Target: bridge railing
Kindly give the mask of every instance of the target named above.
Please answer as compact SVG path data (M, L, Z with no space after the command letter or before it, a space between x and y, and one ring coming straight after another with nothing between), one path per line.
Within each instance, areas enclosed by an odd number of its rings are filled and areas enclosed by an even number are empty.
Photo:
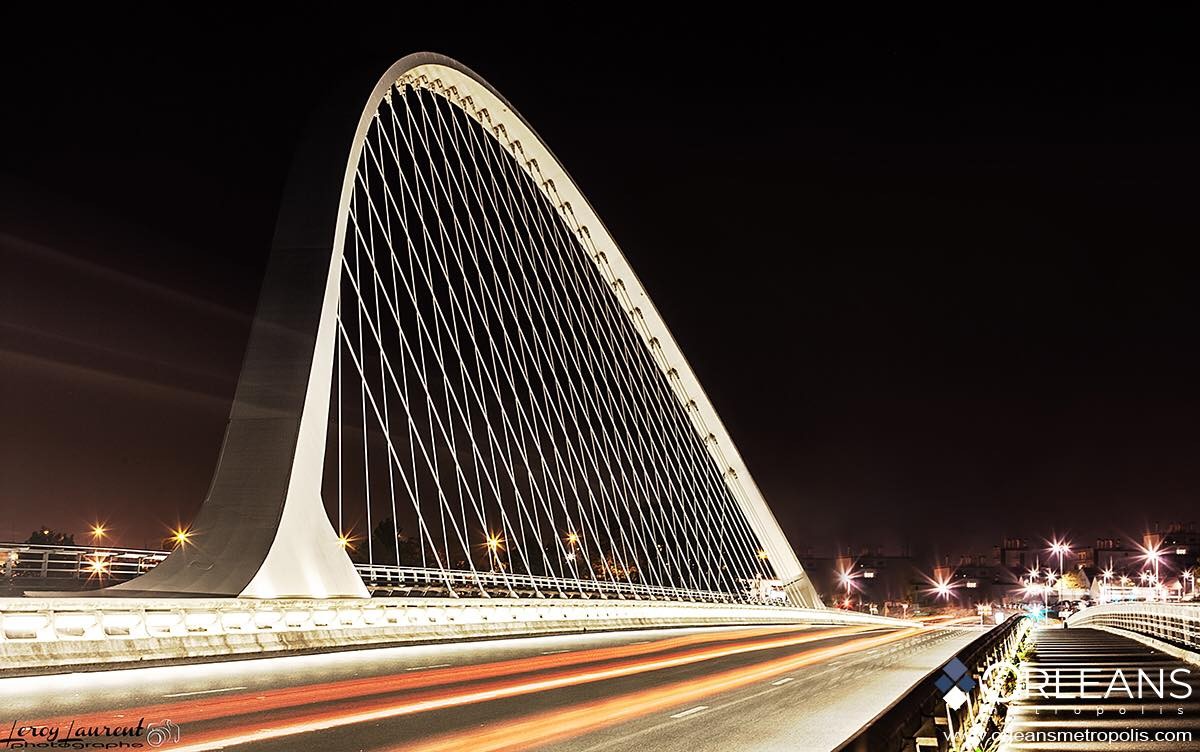
M62 546L33 544L0 543L0 570L6 583L13 585L32 582L48 584L62 584L63 588L100 586L131 579L152 569L168 555L167 551L105 547Z
M374 596L468 597L503 597L514 596L573 599L605 598L720 603L755 603L765 605L787 605L770 596L768 588L748 582L743 593L734 593L653 586L621 580L578 580L489 571L448 570L373 564L355 564L356 569ZM123 548L0 543L0 582L14 593L22 589L85 590L127 581L152 569L168 555L167 551Z
M1079 627L1096 626L1113 628L1146 636L1188 651L1200 652L1200 604L1165 604L1142 602L1125 602L1099 605L1086 608L1068 618L1069 627Z
M949 749L948 739L952 736L966 748L975 749L964 737L982 735L976 727L991 721L990 697L985 696L981 678L989 666L1012 655L1029 629L1029 621L1026 616L1018 614L989 630L958 652L957 657L967 668L975 684L968 694L966 701L956 710L950 710L943 700L943 693L935 684L936 676L942 672L940 667L932 671L840 747L836 752L920 752ZM953 731L948 727L953 719Z
M444 570L425 568L357 564L356 568L371 591L376 594L425 594L448 589L456 594L522 594L535 596L569 598L610 597L657 600L720 602L740 602L747 599L730 593L652 586L615 580L577 580L488 571Z

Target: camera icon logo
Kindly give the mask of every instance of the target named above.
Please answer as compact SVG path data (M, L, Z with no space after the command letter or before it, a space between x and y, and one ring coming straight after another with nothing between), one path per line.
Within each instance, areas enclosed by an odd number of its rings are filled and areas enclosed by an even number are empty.
M178 725L169 720L164 720L160 722L149 724L146 728L146 741L152 747L159 747L165 744L172 743L177 743L180 739L180 729Z

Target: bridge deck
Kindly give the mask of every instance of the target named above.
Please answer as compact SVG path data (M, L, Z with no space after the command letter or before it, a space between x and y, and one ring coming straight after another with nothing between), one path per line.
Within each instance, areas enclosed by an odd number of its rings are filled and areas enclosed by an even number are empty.
M1036 650L1028 664L1031 675L1031 697L1011 705L1002 752L1025 750L1094 750L1150 752L1154 750L1200 750L1200 669L1133 640L1099 629L1083 628L1062 629L1046 628L1036 634ZM1139 670L1158 687L1161 668L1165 681L1162 699L1144 678L1139 699ZM1175 669L1187 671L1176 675L1190 690L1170 680ZM1181 700L1171 697L1173 691L1178 695L1190 695ZM1127 681L1131 692L1125 693L1122 677ZM1044 696L1034 685L1044 685ZM1191 734L1190 742L1182 734Z

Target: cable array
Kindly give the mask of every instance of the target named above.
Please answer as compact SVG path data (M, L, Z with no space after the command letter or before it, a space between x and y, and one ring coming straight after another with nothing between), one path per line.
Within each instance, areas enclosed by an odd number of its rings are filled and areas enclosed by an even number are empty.
M619 298L567 207L502 131L465 103L418 81L394 85L375 112L357 167L342 258L341 291L325 495L331 516L353 558L373 570L400 572L422 592L553 597L621 596L737 600L755 600L772 570L719 469Z

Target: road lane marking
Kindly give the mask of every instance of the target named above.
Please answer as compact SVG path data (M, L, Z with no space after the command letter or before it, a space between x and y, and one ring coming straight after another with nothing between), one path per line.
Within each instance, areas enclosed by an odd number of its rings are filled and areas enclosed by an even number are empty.
M543 651L539 654L544 655L549 655L570 652L570 649L559 649L557 650Z
M440 664L436 664L421 666L410 667L403 669L406 671L414 671L438 668L449 667L453 665L449 663L442 663Z
M199 695L219 693L242 690L248 689L244 686L232 687L179 693L165 694L161 696L165 698L172 698Z
M677 719L683 718L703 711L709 708L705 705L699 705L684 711L670 715L670 718Z
M773 686L781 686L788 683L794 681L794 677L786 677L772 683Z

